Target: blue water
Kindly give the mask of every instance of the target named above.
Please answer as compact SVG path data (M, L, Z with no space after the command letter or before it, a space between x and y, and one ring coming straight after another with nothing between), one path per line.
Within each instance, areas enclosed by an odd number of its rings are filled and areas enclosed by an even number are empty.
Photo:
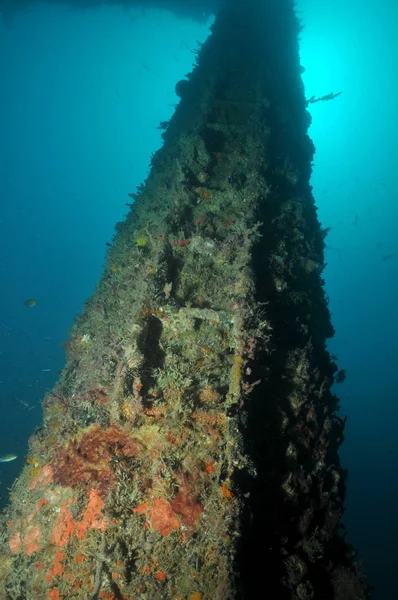
M42 419L40 401L56 380L64 362L63 342L74 319L101 275L106 242L112 238L115 223L125 217L128 195L146 177L151 154L162 143L157 125L170 117L177 101L174 84L192 69L193 51L208 34L208 26L155 10L142 11L105 7L84 11L71 11L64 5L34 4L0 23L0 453L15 452L19 459L0 466L0 505L7 501L8 488L23 466L29 436ZM398 538L398 393L398 257L397 158L398 122L396 117L398 44L396 33L398 3L392 0L365 3L361 0L301 0L297 6L306 29L301 33L301 51L307 97L343 92L336 100L310 105L313 121L310 132L317 148L312 183L322 225L331 228L327 241L325 278L336 335L330 342L330 351L338 355L340 367L347 369L348 378L337 390L348 421L341 457L349 472L345 523L376 588L374 600L398 599L398 554L395 543ZM38 299L33 309L23 305L27 298Z

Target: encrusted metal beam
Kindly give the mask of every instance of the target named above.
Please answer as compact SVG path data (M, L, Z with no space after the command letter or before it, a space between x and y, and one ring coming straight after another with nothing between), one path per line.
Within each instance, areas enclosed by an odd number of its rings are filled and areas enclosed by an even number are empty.
M339 417L337 400L330 390L338 369L326 350L326 341L333 333L322 281L324 234L318 222L309 179L314 148L306 132L309 124L298 56L299 25L290 0L267 1L247 0L244 9L233 4L220 13L187 81L178 85L181 101L171 122L163 125L164 147L154 155L149 178L134 195L127 221L119 224L99 286L71 331L67 346L68 361L57 384L44 400L44 425L31 439L27 464L12 490L11 502L2 519L0 597L5 600L71 599L223 600L235 598L322 599L367 598L368 589L362 575L353 565L353 553L339 533L344 493L344 474L336 451L343 438L343 420Z

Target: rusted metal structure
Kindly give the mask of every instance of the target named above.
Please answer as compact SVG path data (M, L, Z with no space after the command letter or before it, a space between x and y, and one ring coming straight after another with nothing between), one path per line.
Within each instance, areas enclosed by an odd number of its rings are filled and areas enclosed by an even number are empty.
M73 329L67 344L67 364L53 391L44 399L44 424L30 440L30 453L1 522L0 598L5 600L66 599L216 600L265 597L296 600L368 598L368 588L340 531L345 477L337 456L345 427L330 389L338 370L324 344L333 333L322 281L324 233L319 224L309 182L314 147L306 132L310 121L301 80L298 47L299 26L291 0L246 0L244 8L234 1L219 12L209 38L198 52L197 65L187 80L177 84L181 100L171 121L163 124L164 146L154 155L149 178L132 197L130 215L117 228L103 277Z

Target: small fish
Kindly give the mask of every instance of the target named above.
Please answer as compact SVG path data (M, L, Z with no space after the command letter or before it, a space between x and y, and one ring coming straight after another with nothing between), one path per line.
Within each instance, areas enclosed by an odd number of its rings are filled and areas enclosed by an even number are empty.
M22 400L18 400L19 403L25 407L29 407L31 405L27 402Z
M36 306L37 302L37 300L32 298L30 298L24 301L24 305L27 307L32 307Z
M16 459L17 457L17 455L15 454L7 454L0 457L0 463L5 463L10 462Z
M398 253L396 252L393 253L388 255L387 255L381 258L380 262L384 262L396 256L398 256Z

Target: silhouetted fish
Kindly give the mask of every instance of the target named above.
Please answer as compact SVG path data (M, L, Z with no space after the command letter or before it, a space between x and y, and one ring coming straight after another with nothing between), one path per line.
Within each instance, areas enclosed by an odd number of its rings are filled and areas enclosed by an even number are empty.
M384 262L396 256L398 256L398 253L396 252L385 256L381 258L381 262Z

